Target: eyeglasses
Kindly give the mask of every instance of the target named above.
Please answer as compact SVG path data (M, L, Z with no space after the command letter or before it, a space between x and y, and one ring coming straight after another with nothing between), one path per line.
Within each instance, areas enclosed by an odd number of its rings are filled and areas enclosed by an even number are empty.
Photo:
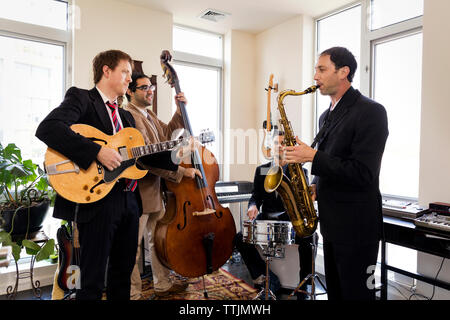
M151 86L145 85L141 85L143 86L137 87L135 88L143 91L147 91L152 90L150 91L155 91L155 87L156 89L155 85L149 85Z

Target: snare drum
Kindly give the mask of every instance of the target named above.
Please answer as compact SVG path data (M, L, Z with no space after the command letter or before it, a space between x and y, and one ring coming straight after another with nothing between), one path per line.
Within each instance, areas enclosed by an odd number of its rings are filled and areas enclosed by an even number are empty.
M293 227L291 222L287 221L267 220L256 220L254 221L245 221L243 225L243 236L244 242L251 244L266 245L272 246L279 245L289 245L294 244L295 240L295 231Z

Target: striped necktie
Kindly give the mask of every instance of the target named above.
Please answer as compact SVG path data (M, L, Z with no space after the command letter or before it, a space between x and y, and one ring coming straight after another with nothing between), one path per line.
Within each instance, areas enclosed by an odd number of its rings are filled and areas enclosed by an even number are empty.
M115 128L116 133L120 131L122 128L118 118L118 105L115 103L111 103L108 101L106 103L111 110L111 113L113 124ZM126 187L125 191L130 191L134 192L137 186L137 181L135 180L125 179Z

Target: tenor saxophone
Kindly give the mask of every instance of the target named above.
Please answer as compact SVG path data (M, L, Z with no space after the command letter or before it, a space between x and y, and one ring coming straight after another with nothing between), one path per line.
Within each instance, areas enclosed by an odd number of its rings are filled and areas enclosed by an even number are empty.
M288 164L289 178L283 173L282 167L278 165L271 167L264 181L264 189L269 193L277 191L282 199L284 206L297 235L302 238L313 234L317 228L318 218L307 182L302 167L301 163ZM284 131L284 144L287 146L295 146L296 142L294 134L286 115L283 103L284 98L288 96L299 96L315 92L320 86L312 86L301 92L296 92L292 90L287 90L280 92L277 99L280 116L279 122Z

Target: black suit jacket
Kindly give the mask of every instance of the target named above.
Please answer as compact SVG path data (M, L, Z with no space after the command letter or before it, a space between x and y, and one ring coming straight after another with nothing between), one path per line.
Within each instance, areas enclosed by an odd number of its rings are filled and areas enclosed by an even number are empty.
M87 169L96 158L101 146L98 144L76 133L70 129L71 125L77 123L90 125L109 135L113 135L113 130L112 123L103 101L97 89L86 90L72 87L66 93L65 97L61 105L53 110L40 124L36 132L36 136L51 148L59 152L73 161L83 169ZM77 221L81 223L89 221L97 212L101 211L102 206L105 201L114 201L114 197L123 190L123 186L119 186L117 182L118 186L113 188L107 196L96 202L89 204L80 204ZM53 217L72 221L74 217L75 203L69 201L57 195L55 204ZM134 119L128 111L119 108L119 113L124 127L135 127ZM137 196L140 193L135 191ZM140 204L140 197L137 202Z
M318 207L321 233L326 240L344 244L367 244L379 241L382 234L382 216L381 195L379 189L379 176L382 157L388 135L388 124L386 111L383 106L364 96L358 91L351 87L344 95L333 112L325 111L319 119L319 127L329 126L321 142L319 140L318 151L312 163L312 173L315 177L313 183L317 184Z
M258 166L255 171L252 194L251 198L249 200L248 206L256 205L259 211L265 214L285 211L282 199L277 193L278 192L267 193L264 188L264 181L269 170L272 166L271 162ZM289 177L289 171L288 173L287 165L283 166L283 171L286 176ZM308 183L308 172L304 167L303 170ZM285 220L289 220L287 214L284 214Z
M267 174L272 165L270 162L265 164L258 166L255 171L253 186L252 195L249 201L248 206L256 205L256 206L260 212L271 213L284 211L283 203L280 196L276 194L276 192L271 193L267 193L264 188L264 181Z

